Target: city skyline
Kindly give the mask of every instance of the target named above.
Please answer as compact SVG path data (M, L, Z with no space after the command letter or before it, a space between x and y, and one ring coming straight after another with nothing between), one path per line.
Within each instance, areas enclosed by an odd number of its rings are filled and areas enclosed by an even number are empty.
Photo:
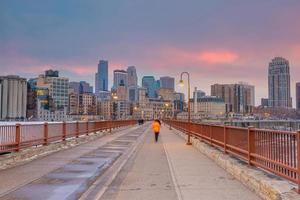
M0 23L3 28L0 32L0 40L2 45L0 49L0 67L4 75L17 74L23 77L31 78L47 69L51 68L59 70L63 76L72 77L72 81L85 80L94 86L94 76L99 59L106 59L110 61L109 80L111 89L112 77L112 70L120 68L124 69L132 65L136 66L140 84L143 75L153 75L157 78L161 76L174 76L176 84L181 71L189 71L192 75L192 87L197 87L209 94L211 84L217 83L236 83L242 80L256 86L256 106L261 98L268 96L267 81L267 70L269 61L276 56L283 57L290 61L291 75L291 92L293 100L293 107L295 107L295 83L300 81L296 75L300 73L300 43L299 39L300 29L296 24L299 15L300 2L290 1L277 1L269 2L253 1L249 2L221 1L192 1L185 3L177 1L159 1L143 2L121 1L112 2L94 1L81 3L72 1L61 2L55 1L44 3L36 1L29 3L10 1L0 1L1 12ZM184 91L176 85L176 91ZM168 5L172 9L165 9Z

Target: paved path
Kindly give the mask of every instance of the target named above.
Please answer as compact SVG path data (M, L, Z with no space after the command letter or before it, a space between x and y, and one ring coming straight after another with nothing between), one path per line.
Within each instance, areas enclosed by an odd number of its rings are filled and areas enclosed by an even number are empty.
M167 200L183 199L190 200L220 200L233 200L237 199L250 200L255 200L259 198L208 158L191 146L186 146L184 140L163 126L158 144L154 142L154 136L150 129L150 123L143 126L129 128L120 132L100 138L96 140L67 150L61 151L23 165L0 171L0 199L71 199L91 199L114 200L158 200L162 199Z
M260 199L257 196L208 158L191 146L186 146L184 140L163 126L160 137L159 143L153 143L153 133L149 132L141 149L135 156L131 158L101 199L106 200L144 199L149 200L151 199L156 200L160 199L169 200L177 199L196 200L220 200L233 200L237 199L250 200Z
M136 126L99 138L94 141L83 144L70 149L60 151L29 163L12 168L0 171L0 199L67 199L77 199L77 195L86 190L90 183L94 180L122 154L148 127L138 127Z

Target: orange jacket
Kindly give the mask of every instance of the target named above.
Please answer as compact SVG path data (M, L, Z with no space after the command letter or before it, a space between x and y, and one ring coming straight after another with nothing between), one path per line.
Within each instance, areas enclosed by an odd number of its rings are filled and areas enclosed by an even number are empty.
M154 121L152 125L152 129L154 133L156 133L160 132L160 124L158 122Z

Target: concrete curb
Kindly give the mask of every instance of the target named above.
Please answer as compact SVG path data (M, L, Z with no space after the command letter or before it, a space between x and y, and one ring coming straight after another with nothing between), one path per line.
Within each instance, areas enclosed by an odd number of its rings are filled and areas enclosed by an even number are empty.
M242 183L251 190L257 194L263 199L268 200L291 200L300 199L300 195L292 190L298 187L297 185L273 174L264 171L257 168L251 167L245 162L227 154L225 154L217 148L213 147L197 138L191 136L192 145L202 153L208 157ZM172 131L186 140L187 138L186 134L177 130Z

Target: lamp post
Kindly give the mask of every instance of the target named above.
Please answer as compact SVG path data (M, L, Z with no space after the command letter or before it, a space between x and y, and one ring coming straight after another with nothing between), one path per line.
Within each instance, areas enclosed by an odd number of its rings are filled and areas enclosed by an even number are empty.
M179 86L183 87L184 85L183 76L184 74L187 75L188 81L187 89L188 91L188 131L187 129L188 133L188 139L186 144L188 145L192 145L191 141L190 140L190 123L191 119L190 108L190 74L187 72L182 72L180 76Z
M112 125L113 123L112 124L113 116L112 116L114 113L113 114L114 110L114 101L118 99L118 97L116 93L112 93L111 95L112 99L112 104L110 112L110 133L111 131Z

